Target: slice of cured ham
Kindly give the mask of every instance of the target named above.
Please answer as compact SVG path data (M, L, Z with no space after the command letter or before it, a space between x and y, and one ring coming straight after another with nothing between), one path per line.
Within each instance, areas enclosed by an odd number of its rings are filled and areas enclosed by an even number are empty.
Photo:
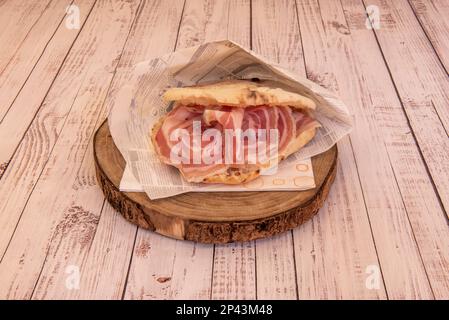
M282 154L292 140L309 128L317 126L317 122L309 115L299 110L284 106L268 106L264 105L245 107L247 108L225 106L209 107L194 105L179 105L169 112L158 127L154 137L155 148L163 161L178 168L186 179L193 182L200 182L207 177L225 172L230 168L237 168L263 164L252 158L248 158L249 150L255 150L257 143L257 149L261 146L259 140L252 140L245 136L245 132L260 132L261 128L267 135L267 143L271 141L268 135L271 129L277 130L277 154ZM211 163L204 160L204 151L214 155L215 161ZM205 134L207 129L212 129L217 135L212 138L204 139ZM227 132L235 132L231 140L226 138ZM227 152L232 149L232 157L229 158ZM247 138L242 139L238 134L242 134ZM174 154L178 160L174 162Z

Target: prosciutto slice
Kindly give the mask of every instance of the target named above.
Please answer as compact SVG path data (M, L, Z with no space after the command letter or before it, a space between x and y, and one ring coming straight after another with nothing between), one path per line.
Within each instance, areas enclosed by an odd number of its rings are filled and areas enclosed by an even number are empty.
M199 182L210 176L225 172L230 168L240 168L252 165L260 165L259 161L254 163L248 157L248 150L255 147L252 139L239 139L238 133L230 140L225 139L226 131L233 130L241 133L248 132L247 129L253 129L256 133L260 129L264 129L267 134L273 129L277 129L278 135L278 154L283 154L291 141L304 131L319 124L312 117L298 110L283 106L270 106L262 105L243 108L226 106L206 107L195 105L177 105L164 119L154 137L156 150L164 162L177 167L188 181ZM220 159L211 164L205 161L202 156L198 157L196 155L203 155L205 150L221 152L216 159ZM201 139L207 129L212 129L221 134L220 141L213 139ZM173 151L180 153L181 163L173 161ZM233 150L232 162L227 157L226 150ZM186 140L178 134L181 130L187 136ZM180 142L184 148L184 152L179 152ZM220 146L220 149L213 149L214 146ZM258 140L256 147L260 147ZM267 143L271 142L268 137Z

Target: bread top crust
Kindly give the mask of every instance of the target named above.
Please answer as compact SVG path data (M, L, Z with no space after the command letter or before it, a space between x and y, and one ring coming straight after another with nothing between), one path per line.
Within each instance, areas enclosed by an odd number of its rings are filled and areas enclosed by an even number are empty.
M259 83L245 80L231 80L190 87L174 88L168 89L164 94L165 101L176 101L177 103L186 105L191 104L196 104L204 106L208 106L225 105L237 107L244 107L260 105L277 106L287 106L299 109L310 109L314 110L316 107L315 102L311 99L302 95L288 91L275 87L270 87L263 81Z

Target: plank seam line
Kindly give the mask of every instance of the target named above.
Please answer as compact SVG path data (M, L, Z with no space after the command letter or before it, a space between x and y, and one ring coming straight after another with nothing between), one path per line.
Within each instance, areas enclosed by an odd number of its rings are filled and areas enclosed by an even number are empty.
M183 5L181 12L181 16L180 19L178 26L177 33L175 41L175 45L174 46L173 51L176 51L178 44L180 31L184 16L184 12L186 3L186 0L184 0Z
M351 137L349 136L348 135L350 145L351 147L351 153L356 169L359 187L362 195L364 205L367 218L370 229L371 236L376 254L379 267L382 278L382 280L387 300L390 300L389 296L388 291L386 284L384 275L382 269L382 265L380 261L379 254L372 226L370 217L369 212L366 201L365 192L362 186L362 184L358 166L354 152L354 150Z
M128 266L125 278L125 283L124 281L123 290L121 296L121 300L123 300L125 299L126 289L127 289L130 272L131 267L134 255L134 249L136 244L138 231L141 228L139 227L135 227L136 230L135 231L134 239L132 248L132 252L131 252Z
M292 247L293 263L295 278L295 288L296 300L299 300L299 291L298 284L297 267L295 250L295 246L294 233L293 229L291 230L290 230L292 242Z
M295 278L295 282L296 300L300 300L299 291L299 281L297 269L296 253L295 240L295 235L294 230L291 230L292 244L292 249L294 268ZM300 25L299 20L298 5L297 0L294 1L295 10L295 14L300 40L301 53L303 62L304 69L304 73L307 78L307 71L305 66L306 66L304 50L303 41Z
M42 10L38 17L27 32L25 36L19 44L18 46L11 57L8 62L3 69L3 70L0 71L0 75L2 75L4 71L9 65L19 49L20 49L25 40L27 39L29 34L34 27L41 18L43 14L48 8L49 4L53 1L52 0L48 0L47 4Z
M442 126L443 129L448 137L449 137L449 135L448 128L447 130L443 124L442 118L440 116L437 110L433 101L433 99L430 99L431 104L434 111L437 116L438 120L441 122Z
M253 12L253 4L252 0L250 0L249 3L249 16L250 20L249 22L250 28L249 32L250 32L250 48L252 51L253 45L253 16L252 18ZM228 20L229 18L229 12L228 14Z
M134 238L130 260L128 267L127 274L125 279L125 283L123 289L122 296L121 300L124 300L128 285L128 281L134 254L136 242L139 230L142 228L138 227L137 226L136 231ZM177 47L180 30L184 14L185 4L186 4L186 0L184 0L179 22L178 27L176 38L174 42L173 50L171 51L175 51ZM131 30L134 25L134 23L136 23L142 12L144 5L140 1L139 6L139 7L137 11L136 17L131 28ZM126 43L128 40L127 38ZM120 62L119 60L118 65Z
M254 240L250 242L252 242L252 246L254 247L254 280L255 300L258 300L258 290L257 263L257 241ZM253 50L253 1L251 0L249 2L249 16L250 20L249 22L250 28L249 33L250 39L250 50ZM244 245L241 246L244 248ZM228 12L228 16L229 18L229 14Z
M59 29L62 23L65 19L67 15L67 12L62 18L55 29L48 41L46 43L38 59L25 79L17 93L0 121L0 125L1 124L9 112L11 108L14 104L18 96L19 96L30 77L33 73L37 65L41 59L45 52L48 46L53 39L56 33ZM70 5L73 4L74 0L70 1ZM12 57L11 60L13 59Z
M231 5L231 3L232 2L228 1L227 11L227 15L226 30L226 39L229 39L229 29L230 15L231 9L230 11ZM250 23L250 34L251 32L251 21ZM251 16L251 10L250 12L250 18Z
M447 217L447 212L435 183L432 175L429 168L424 156L420 145L416 135L411 124L408 112L401 98L399 91L395 82L389 65L383 51L376 32L374 28L372 28L372 32L374 36L383 60L386 67L394 88L397 97L399 101L409 128L416 145L422 161L429 177L430 182L432 185L445 217ZM366 8L364 0L360 0L362 5L365 9L365 14L368 19L366 12ZM443 122L441 125L444 128Z
M258 280L257 271L257 247L256 243L258 243L254 240L253 239L252 243L254 247L254 270L255 288L255 300L258 300L258 285L257 278Z
M417 242L415 233L413 229L413 226L410 219L408 210L406 205L405 204L404 200L397 178L396 173L391 163L391 160L389 155L387 151L387 155L389 162L389 164L393 174L393 176L398 187L398 189L404 209L405 210L407 214L406 215L408 222L411 228L412 235L415 243L416 243L418 252L420 257L420 260L422 265L432 293L434 300L435 298L435 294L427 271L426 266L424 262L418 242ZM384 141L384 143L386 149L386 144Z
M448 71L442 61L440 56L437 51L430 37L416 11L415 12L416 8L411 4L410 0L407 0L408 5L410 6L411 10L413 13L420 26L424 33L436 56L441 66L446 73L447 75L448 73Z
M210 295L209 300L212 300L213 296L213 283L215 268L215 254L216 246L217 245L213 244L212 257L212 265L211 272L210 291Z
M316 0L316 2L318 6L320 18L322 26L324 32L327 33L327 29L324 22L322 15L321 4L320 5L320 0ZM298 23L299 25L299 21L298 19ZM299 20L299 17L298 18Z

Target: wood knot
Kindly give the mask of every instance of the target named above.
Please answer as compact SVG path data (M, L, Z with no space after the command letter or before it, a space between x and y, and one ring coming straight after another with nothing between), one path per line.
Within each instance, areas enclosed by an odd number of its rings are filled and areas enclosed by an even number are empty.
M65 214L62 220L57 226L55 232L55 237L62 237L66 236L70 233L76 238L78 243L83 247L87 245L91 242L93 238L99 221L99 217L92 212L85 209L81 206L76 205L72 205Z
M350 33L350 32L347 26L336 21L334 21L330 24L336 29L336 31L344 35L349 35Z
M0 178L1 178L6 170L9 163L10 162L5 162L1 164L0 165Z
M165 283L171 280L171 277L158 277L156 280L160 283Z
M151 248L151 246L149 242L145 240L143 240L136 246L135 250L135 254L137 257L141 257L146 258L148 255L148 253Z

